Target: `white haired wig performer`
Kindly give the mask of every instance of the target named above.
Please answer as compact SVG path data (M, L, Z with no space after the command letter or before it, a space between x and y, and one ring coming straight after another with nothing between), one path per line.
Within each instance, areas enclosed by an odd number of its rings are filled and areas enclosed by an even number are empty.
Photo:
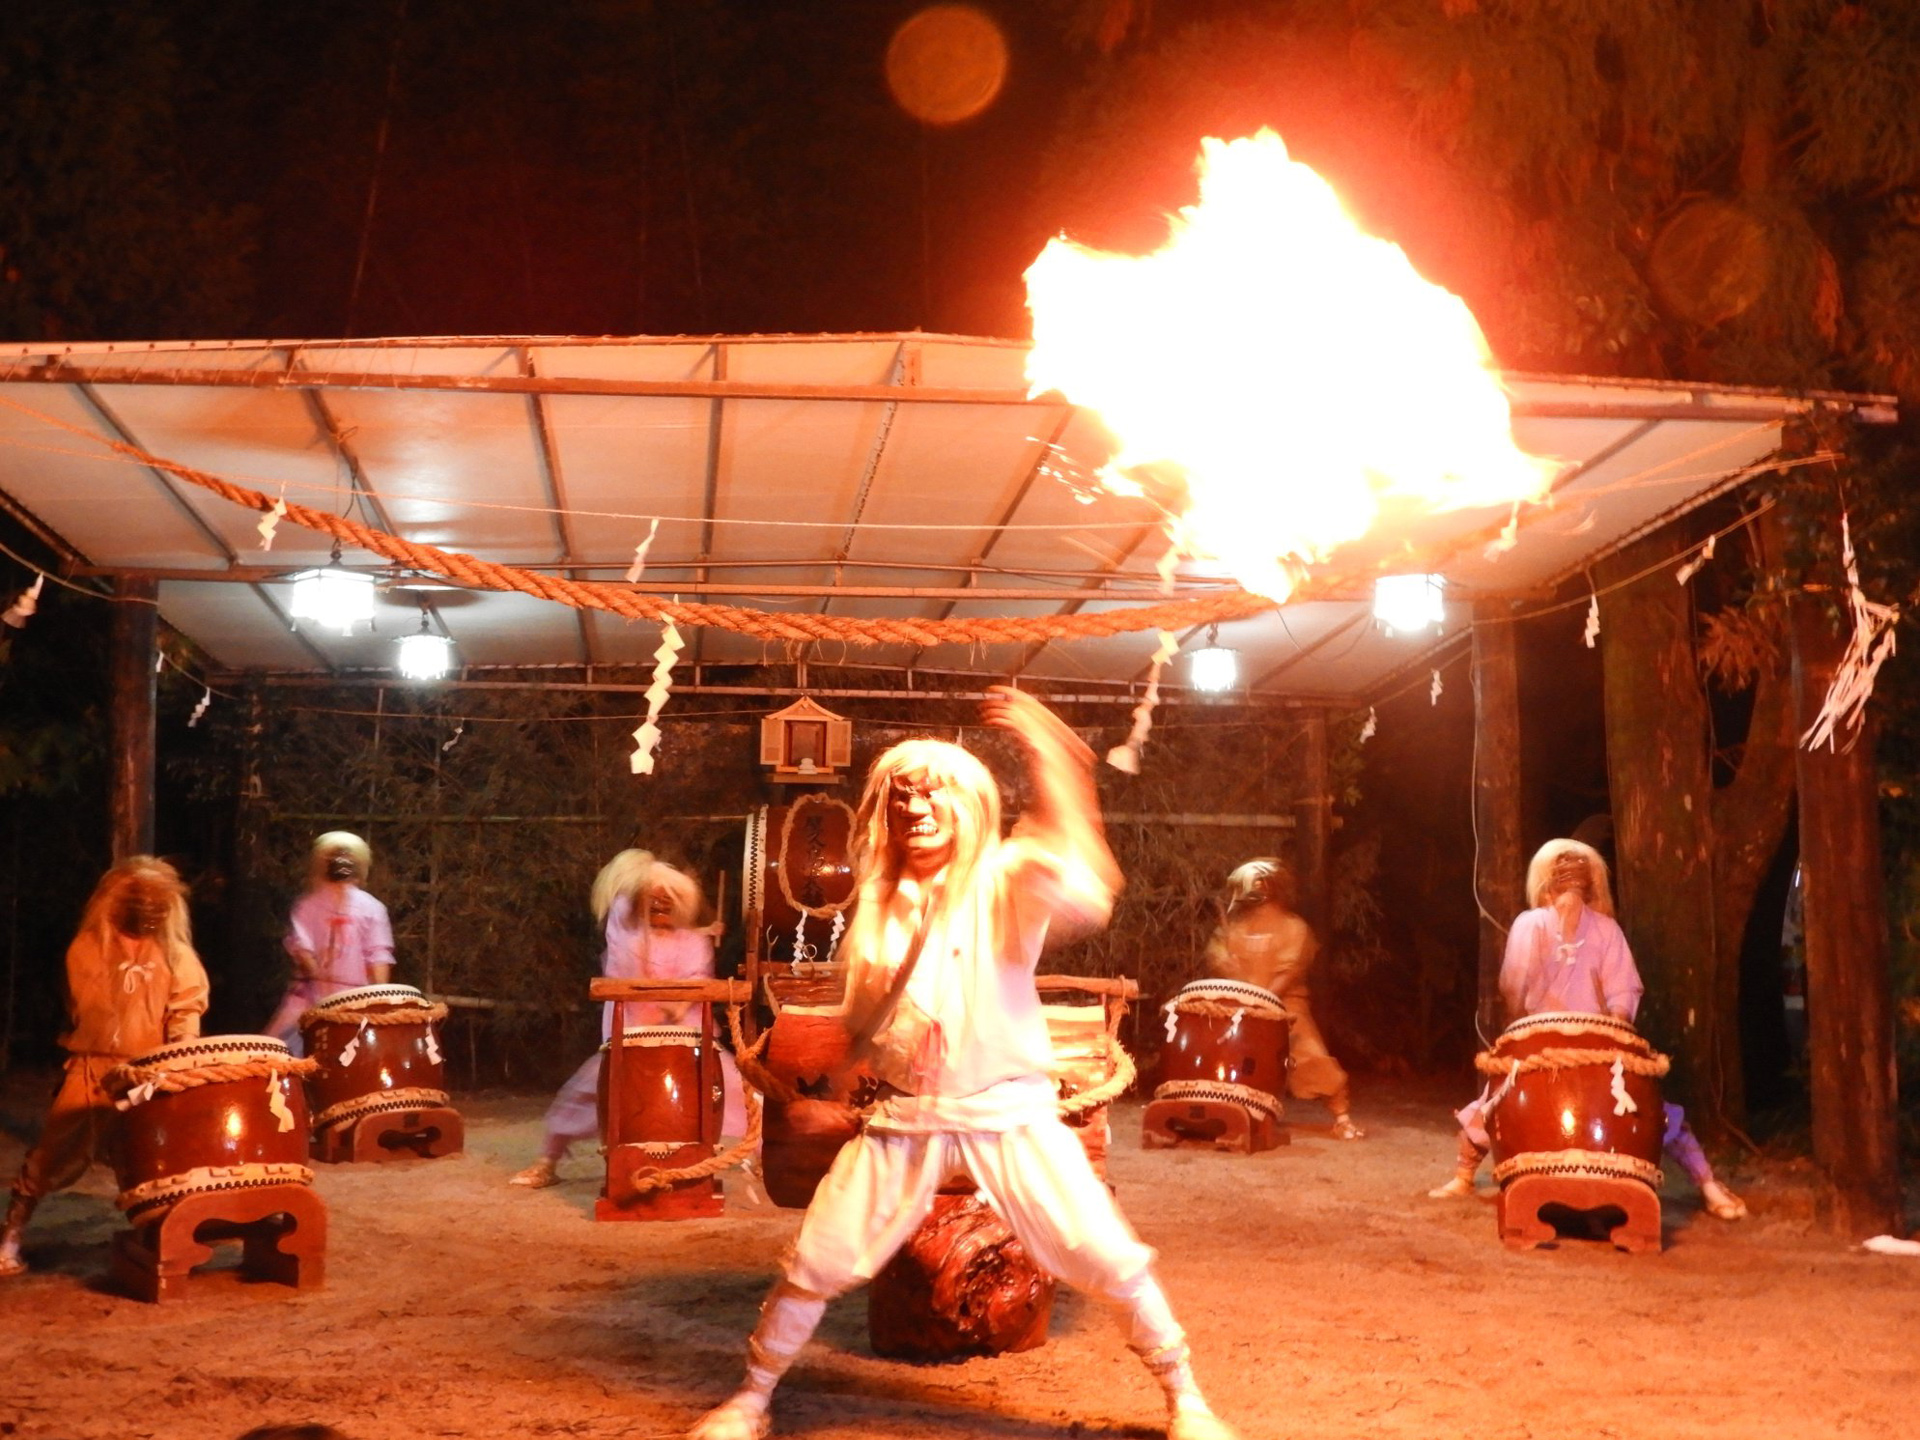
M320 834L311 847L308 888L292 906L284 946L295 969L292 984L266 1027L267 1034L286 1043L296 1055L304 1052L299 1020L316 1001L344 990L389 982L394 962L393 938L387 906L363 888L371 870L371 851L366 841L351 832L337 831Z
M1603 1014L1632 1023L1645 989L1623 930L1615 920L1606 862L1594 848L1573 839L1554 839L1541 846L1529 864L1525 885L1529 909L1516 918L1508 934L1498 985L1510 1020L1547 1012ZM1715 1177L1705 1152L1679 1105L1666 1103L1663 1147L1699 1188L1708 1213L1727 1222L1746 1217L1745 1203ZM1491 1081L1478 1098L1455 1113L1461 1125L1455 1176L1427 1193L1436 1199L1472 1196L1478 1170L1490 1147L1485 1125Z
M591 911L603 927L602 973L611 978L673 980L712 978L715 968L714 942L725 930L719 921L695 928L705 902L697 879L639 849L626 849L604 865L592 884ZM508 1184L537 1189L561 1183L558 1166L574 1143L594 1139L599 1135L598 1096L605 1052L597 1049L564 1084L547 1111L542 1156L510 1178ZM694 1003L627 1002L624 1015L629 1026L679 1026L698 1021ZM721 1050L725 1098L722 1134L740 1135L745 1133L744 1093L732 1055ZM611 1038L615 1003L602 1005L602 1043Z
M994 686L984 718L1023 742L1035 800L1011 838L1001 839L999 790L981 762L958 746L927 740L904 741L875 761L859 808L853 849L859 902L846 942L848 977L844 1012L854 1051L885 1084L884 1097L823 1179L749 1343L743 1387L694 1426L692 1440L753 1440L768 1433L771 1392L819 1323L829 1299L873 1278L928 1215L937 1186L955 1174L970 1177L1040 1267L1123 1310L1129 1341L1166 1392L1171 1440L1230 1440L1234 1432L1211 1414L1193 1378L1186 1340L1151 1269L1153 1254L1131 1231L1072 1131L1058 1118L1050 1045L1033 974L1050 928L1094 929L1106 923L1120 877L1103 835L1091 774L1092 752L1045 706L1019 691Z
M165 1044L197 1037L208 999L208 979L191 941L186 887L170 863L139 854L110 869L98 883L66 954L66 990L70 1026L59 1042L68 1053L61 1084L50 1106L40 1138L24 1159L0 1233L0 1277L23 1273L22 1232L44 1195L76 1184L104 1147L115 1120L114 1105L103 1084L106 1073L123 1061Z

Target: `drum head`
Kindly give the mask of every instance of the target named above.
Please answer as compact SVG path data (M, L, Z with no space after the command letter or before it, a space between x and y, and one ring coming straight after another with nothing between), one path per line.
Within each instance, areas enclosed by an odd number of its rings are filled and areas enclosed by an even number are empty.
M124 1062L127 1067L152 1067L167 1070L190 1070L218 1064L228 1064L263 1058L292 1060L291 1052L283 1042L268 1036L242 1034L207 1036L167 1044Z
M1279 1012L1285 1009L1274 994L1262 987L1238 981L1209 978L1194 981L1182 987L1174 998L1174 1005L1190 1001L1206 1001L1242 1005L1249 1009Z
M1495 1043L1495 1051L1519 1041L1547 1036L1583 1038L1589 1043L1641 1050L1648 1047L1632 1023L1607 1015L1579 1012L1547 1012L1543 1011L1516 1020L1507 1026Z
M407 1005L424 1007L427 1001L416 987L398 984L383 984L346 989L315 1001L309 1011L352 1011L378 1005L394 1006Z

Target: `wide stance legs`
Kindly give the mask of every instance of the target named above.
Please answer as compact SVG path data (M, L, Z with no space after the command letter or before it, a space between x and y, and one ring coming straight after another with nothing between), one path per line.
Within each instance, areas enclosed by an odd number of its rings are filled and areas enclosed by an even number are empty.
M1185 1338L1150 1267L1152 1252L1132 1234L1072 1133L1052 1117L1002 1133L864 1134L847 1144L815 1195L781 1281L770 1294L748 1345L748 1373L739 1391L695 1425L690 1440L754 1440L767 1432L771 1392L819 1323L829 1298L873 1278L926 1216L938 1185L953 1174L967 1174L1043 1270L1121 1309L1129 1343L1163 1388L1173 1440L1232 1440L1233 1431L1212 1415L1194 1378Z

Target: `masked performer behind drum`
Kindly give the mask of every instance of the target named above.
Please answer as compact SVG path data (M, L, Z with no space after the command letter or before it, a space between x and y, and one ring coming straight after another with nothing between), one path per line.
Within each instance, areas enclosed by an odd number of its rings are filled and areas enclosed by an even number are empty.
M1510 930L1500 975L1501 992L1510 1020L1546 1012L1602 1014L1633 1023L1644 988L1624 933L1614 918L1607 866L1596 850L1573 839L1556 839L1545 844L1532 859L1527 873L1527 895L1532 908L1519 915ZM1715 1178L1705 1153L1679 1105L1665 1104L1663 1145L1700 1189L1707 1212L1730 1222L1748 1214L1744 1203ZM1480 1097L1457 1113L1461 1128L1456 1176L1428 1193L1436 1199L1471 1195L1478 1169L1490 1148L1485 1128L1486 1088Z
M1311 1014L1308 980L1319 942L1304 919L1294 909L1292 876L1277 858L1260 858L1245 863L1229 874L1226 916L1207 945L1206 962L1211 975L1268 989L1280 1000L1290 1016L1288 1090L1299 1099L1324 1099L1333 1115L1333 1135L1349 1141L1364 1138L1364 1131L1351 1120L1348 1074L1330 1052Z
M100 1150L113 1117L113 1102L101 1085L107 1072L126 1060L172 1042L197 1038L208 999L208 979L191 941L185 887L173 866L149 856L134 856L108 871L97 885L66 954L66 987L70 1029L59 1041L68 1054L63 1080L49 1109L39 1141L25 1156L0 1233L0 1277L25 1270L21 1254L22 1231L43 1196L77 1183Z
M630 848L617 854L596 876L591 893L592 912L603 926L602 974L619 979L704 979L715 974L714 942L725 932L721 921L695 928L705 903L697 880L643 850ZM597 1049L561 1088L546 1115L542 1157L510 1178L509 1184L540 1189L560 1182L557 1167L574 1142L594 1140L599 1132L597 1096L604 1056ZM692 1003L626 1002L625 1019L630 1026L676 1026L688 1024ZM731 1055L721 1051L726 1102L722 1133L738 1136L745 1131L743 1090ZM615 1003L603 1006L602 1040L611 1038Z
M365 840L343 830L320 835L311 849L309 888L293 905L284 945L294 964L295 980L266 1028L266 1034L283 1041L297 1056L305 1051L299 1024L304 1012L318 1001L344 990L389 982L394 962L391 926L386 905L362 888L370 873L371 853Z
M854 1056L884 1081L883 1099L822 1180L748 1344L747 1378L738 1392L694 1426L694 1440L749 1440L767 1433L771 1392L819 1322L829 1299L875 1276L930 1212L935 1189L953 1175L969 1176L1040 1268L1121 1308L1131 1344L1165 1390L1174 1440L1219 1440L1234 1433L1210 1413L1193 1378L1186 1340L1151 1269L1152 1252L1131 1232L1074 1134L1058 1117L1048 1034L1033 974L1050 927L1090 930L1106 923L1120 878L1103 836L1091 775L1091 750L1036 699L995 686L984 718L1022 741L1032 777L1033 801L1012 838L1001 838L999 790L985 766L960 746L926 739L902 742L878 757L869 775L853 832L858 902L844 952L849 956L845 1011Z

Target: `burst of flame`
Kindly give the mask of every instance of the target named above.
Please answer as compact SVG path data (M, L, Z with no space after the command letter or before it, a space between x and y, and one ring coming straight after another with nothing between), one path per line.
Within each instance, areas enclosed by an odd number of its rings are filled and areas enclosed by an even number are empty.
M1172 474L1186 483L1172 529L1183 551L1220 560L1250 590L1284 601L1303 567L1392 517L1539 498L1554 468L1514 446L1509 405L1478 324L1462 300L1419 276L1398 246L1361 232L1326 181L1288 156L1279 135L1265 129L1249 139L1203 141L1199 203L1178 213L1165 247L1142 258L1097 252L1059 238L1050 242L1026 273L1034 336L1026 374L1033 393L1054 390L1099 414L1119 445L1103 475L1111 489L1138 491L1138 475Z

